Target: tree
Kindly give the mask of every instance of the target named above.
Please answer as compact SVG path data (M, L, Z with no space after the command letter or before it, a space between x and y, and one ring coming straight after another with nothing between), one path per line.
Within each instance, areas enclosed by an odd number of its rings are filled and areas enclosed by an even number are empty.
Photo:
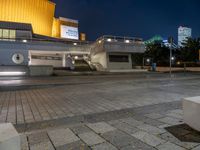
M169 64L170 50L169 48L159 43L155 43L151 44L148 44L146 48L146 51L144 55L146 57L151 58L154 63L158 63L156 64L159 65L164 66Z
M200 38L196 38L192 39L193 38L188 38L186 42L184 43L183 44L183 48L182 46L179 50L179 54L178 56L180 60L180 61L187 62L195 62L199 61L199 57L200 43Z

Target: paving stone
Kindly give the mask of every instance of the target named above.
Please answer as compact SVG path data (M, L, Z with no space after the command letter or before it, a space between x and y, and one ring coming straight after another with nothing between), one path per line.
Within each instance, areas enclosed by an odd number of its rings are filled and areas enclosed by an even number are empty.
M158 146L157 147L158 150L187 150L183 148L172 143L168 142L163 144L162 144Z
M91 132L91 128L90 130L87 126L83 125L79 125L81 126L76 126L69 128L76 134L80 134L88 132Z
M28 135L28 139L29 143L30 146L41 143L48 143L49 141L49 140L48 136L46 132L38 132Z
M164 116L158 113L149 113L151 114L146 114L145 116L152 119L158 119L163 117Z
M181 114L174 113L170 112L171 113L167 113L166 116L172 117L177 119L181 119L182 120L183 119L183 115Z
M183 110L181 109L175 109L177 110L172 110L169 112L174 113L178 114L183 115Z
M197 143L191 142L187 142L181 141L171 134L172 133L167 132L158 136L162 137L161 138L165 140L180 146L188 149L191 149L200 144L199 142L199 144Z
M143 124L143 122L136 120L133 118L127 118L119 120L121 121L128 124L132 126L136 126L135 127L139 125Z
M163 123L158 120L153 119L146 117L142 115L136 115L132 117L135 118L135 119L140 121L146 124L152 125L153 126L157 126L157 127L163 124Z
M21 150L29 150L28 141L27 140L27 136L23 134L21 136L20 134L21 144Z
M143 124L139 126L136 127L151 134L161 134L166 132L166 130L155 127L147 124Z
M131 145L124 147L119 150L156 150L156 149L150 146L144 145L140 147L135 147L134 145Z
M103 144L96 145L91 148L94 150L116 150L118 149L111 144L109 143L101 143Z
M102 135L105 139L114 145L118 148L120 148L130 145L134 142L134 139L129 135L121 131L117 130L109 132L108 132Z
M154 147L159 145L165 142L165 141L160 138L146 132L140 131L137 132L131 135L134 137L140 140L149 145Z
M200 150L200 146L198 146L192 149L193 150Z
M115 128L104 122L98 122L100 123L87 124L87 126L96 132L96 133L101 134L112 131L116 130L115 129Z
M163 124L163 125L158 126L158 128L163 129L164 129L171 126L172 125L167 124Z
M90 148L85 144L79 140L80 141L78 141L68 144L57 147L56 146L56 150L90 150Z
M118 124L113 125L114 127L127 133L128 134L132 134L138 131L138 128L135 127L123 122L119 122Z
M86 143L90 146L91 146L105 142L105 140L98 135L93 132L89 132L85 133L79 134L79 137Z
M54 129L56 130L48 131L48 134L55 147L57 147L69 144L80 140L79 139L70 129Z
M177 125L183 123L180 119L178 119L170 117L164 117L166 118L162 118L158 120L167 124L173 125Z
M50 142L46 142L44 143L40 143L30 146L30 150L55 150L51 143Z

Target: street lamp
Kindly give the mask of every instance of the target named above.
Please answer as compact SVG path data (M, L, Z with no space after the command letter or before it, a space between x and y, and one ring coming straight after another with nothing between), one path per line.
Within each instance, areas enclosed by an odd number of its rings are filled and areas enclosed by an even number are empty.
M169 37L168 40L169 45L170 43L170 55L169 59L170 63L170 79L172 76L172 45L174 41L173 37Z

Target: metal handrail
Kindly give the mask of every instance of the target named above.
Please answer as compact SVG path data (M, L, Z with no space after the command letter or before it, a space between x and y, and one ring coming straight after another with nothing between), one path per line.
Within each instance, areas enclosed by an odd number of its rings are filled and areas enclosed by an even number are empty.
M115 36L109 35L105 35L101 37L96 40L97 41L101 40L110 39L116 41L114 40L121 41L129 40L132 41L139 41L143 42L143 39L142 38L134 37L127 37L123 36L125 37L121 36Z

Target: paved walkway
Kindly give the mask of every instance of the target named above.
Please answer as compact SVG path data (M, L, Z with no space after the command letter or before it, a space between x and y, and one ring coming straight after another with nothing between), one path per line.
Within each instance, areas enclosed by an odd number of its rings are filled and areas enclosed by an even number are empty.
M98 82L95 83L95 76L89 83L89 76L87 82L81 78L77 78L74 84L62 85L50 85L48 84L44 87L34 87L29 89L25 86L20 87L20 90L4 91L0 92L0 122L11 122L14 124L20 124L38 122L42 121L75 116L85 114L89 114L107 112L129 108L132 108L149 105L170 102L182 100L180 98L191 96L198 96L200 86L199 79L177 79L170 81L164 78L162 79L139 79L132 77L122 80L123 76L112 79L110 76L102 78L97 78ZM50 82L52 78L43 82ZM63 78L61 81L66 82ZM79 80L80 84L76 84ZM52 84L55 82L52 79ZM41 84L43 83L41 79Z
M52 150L85 150L89 149L98 150L142 150L187 150L189 149L196 150L200 149L200 134L190 128L186 125L182 124L182 109L172 109L168 107L170 110L164 112L160 109L159 111L151 110L152 113L147 113L147 107L141 107L136 113L124 118L111 120L107 119L99 122L86 123L82 123L71 125L64 125L53 127L49 127L42 130L38 130L33 132L27 132L21 135L21 143L23 150L45 150L43 149ZM164 108L164 105L156 105L150 107L159 107Z
M0 79L0 122L12 122L21 134L23 150L63 150L72 150L93 149L106 150L118 149L127 150L132 149L136 150L157 149L162 150L187 149L200 150L200 134L185 125L182 121L181 98L195 96L199 96L200 82L198 75L185 76L179 75L171 80L168 79L166 74L161 74L157 75L151 74L149 75L143 75L139 76L127 75L92 76L44 78L22 79Z

